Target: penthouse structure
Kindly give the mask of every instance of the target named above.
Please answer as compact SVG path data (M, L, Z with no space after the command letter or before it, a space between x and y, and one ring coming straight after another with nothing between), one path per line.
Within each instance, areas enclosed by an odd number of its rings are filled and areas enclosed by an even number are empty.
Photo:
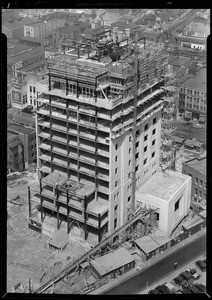
M30 201L35 201L39 206L39 219L30 210L29 217L29 226L42 232L42 228L47 214L57 217L57 230L61 219L67 222L67 232L69 233L70 223L78 222L83 229L86 239L90 234L96 236L99 242L105 235L112 233L128 220L132 209L136 209L133 199L133 184L138 188L155 173L159 165L159 161L161 142L161 113L163 106L162 98L164 91L162 87L167 69L167 60L166 51L162 45L154 49L142 48L138 56L138 67L136 71L133 56L129 56L122 60L102 62L83 57L81 58L63 55L63 61L59 61L49 67L48 79L40 81L39 91L43 93L37 98L37 116L36 125L37 135L38 169L40 181L40 187ZM138 75L136 96L134 87L136 73ZM133 181L133 171L135 175L135 184Z

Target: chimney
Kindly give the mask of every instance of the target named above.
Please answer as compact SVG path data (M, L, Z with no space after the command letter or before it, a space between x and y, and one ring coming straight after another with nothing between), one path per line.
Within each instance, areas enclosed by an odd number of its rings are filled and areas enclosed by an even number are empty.
M121 41L123 38L123 32L122 31L118 31L118 41Z
M130 33L131 29L130 28L126 28L125 31L126 33L126 37L129 38L130 37Z

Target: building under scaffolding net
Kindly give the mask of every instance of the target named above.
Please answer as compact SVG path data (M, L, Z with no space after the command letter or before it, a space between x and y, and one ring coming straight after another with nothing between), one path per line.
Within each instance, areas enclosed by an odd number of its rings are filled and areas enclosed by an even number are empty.
M84 237L94 236L98 242L125 224L136 210L134 196L135 190L150 178L155 173L159 166L161 142L161 114L164 102L163 98L166 93L164 86L168 63L165 49L162 44L146 47L144 38L132 40L126 29L126 33L114 32L105 41L101 41L101 50L95 55L84 55L79 51L79 55L61 55L57 61L49 65L48 80L37 83L42 94L37 98L37 115L36 120L38 160L38 172L40 184L35 194L32 198L29 191L29 202L34 201L39 209L34 215L30 204L29 219L29 225L42 233L45 226L46 215L57 219L55 229L60 229L61 219L67 224L67 233L70 233L70 224L77 223L84 233ZM113 52L103 51L110 39L112 46Z

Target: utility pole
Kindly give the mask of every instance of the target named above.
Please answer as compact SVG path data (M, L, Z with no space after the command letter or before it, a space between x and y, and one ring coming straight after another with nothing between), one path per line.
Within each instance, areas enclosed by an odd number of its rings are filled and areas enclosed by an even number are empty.
M132 198L131 211L133 215L135 211L135 198L136 180L136 176L135 172L136 164L135 154L136 150L136 131L137 111L137 104L138 84L138 33L137 28L135 33L134 60L134 68L135 72L134 79L134 100L133 119L132 138L132 177L131 175L132 183Z

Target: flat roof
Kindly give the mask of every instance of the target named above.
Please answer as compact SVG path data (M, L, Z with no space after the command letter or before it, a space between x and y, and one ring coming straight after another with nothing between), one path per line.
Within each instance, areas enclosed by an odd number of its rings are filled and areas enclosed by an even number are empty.
M90 211L94 212L98 214L102 214L108 210L109 206L109 202L106 200L100 198L99 200L98 198L98 201L95 199L90 202L87 206L87 210ZM93 188L94 190L94 187Z
M14 21L10 23L11 22L4 23L2 26L12 31L12 30L20 28L25 26L26 25L30 25L34 23L34 21L27 17L25 17L19 20L14 20Z
M54 232L51 237L48 241L48 245L49 244L54 247L59 249L64 247L67 243L68 245L69 239L69 235L65 232L62 230L58 230Z
M149 236L144 236L140 238L135 240L135 242L146 254L157 249L172 240L170 239L172 238L168 238L170 237L164 235L161 231L157 229L155 232L153 237Z
M190 78L184 82L183 86L188 87L196 88L197 90L199 89L205 91L206 91L206 68L202 68L196 75Z
M176 136L172 136L172 140L177 143L181 143L186 139L182 138Z
M134 242L137 244L140 249L147 254L148 253L155 250L156 249L160 247L160 244L155 241L149 236L144 236L140 238L135 240Z
M178 66L183 66L185 63L186 62L190 61L190 58L181 56L171 56L169 57L168 58L169 62L171 65Z
M127 250L123 247L118 249L113 252L97 258L93 260L91 260L90 264L97 270L101 277L125 265L134 261L136 261L135 260Z
M182 226L187 230L193 227L194 226L199 224L203 222L203 219L199 216L195 215L192 219L184 223L182 223Z
M201 173L204 173L202 174L206 175L206 157L202 157L204 158L196 158L189 160L183 163L185 164Z
M175 173L175 172L166 171L164 172L160 171L158 172L157 172L147 181L135 192L138 194L149 195L157 197L168 201L172 196L180 187L183 183L187 181L187 179L182 177L182 174Z
M40 38L34 37L26 36L21 38L18 40L23 41L33 41L31 42L35 41L33 42L40 42L41 43L49 40L44 38Z
M66 180L67 180L67 175L65 175L62 173L58 171L55 171L53 172L42 179L42 182L48 184L52 186L56 186L59 185Z
M30 128L19 125L14 124L10 124L12 125L9 125L8 130L16 131L16 132L25 134L30 135L30 134L35 132L35 129Z
M35 48L33 48L30 50L23 53L17 54L16 56L12 57L8 57L8 62L16 63L17 62L27 59L31 58L38 55L42 53L45 54L45 52L44 48L43 48L39 46Z

